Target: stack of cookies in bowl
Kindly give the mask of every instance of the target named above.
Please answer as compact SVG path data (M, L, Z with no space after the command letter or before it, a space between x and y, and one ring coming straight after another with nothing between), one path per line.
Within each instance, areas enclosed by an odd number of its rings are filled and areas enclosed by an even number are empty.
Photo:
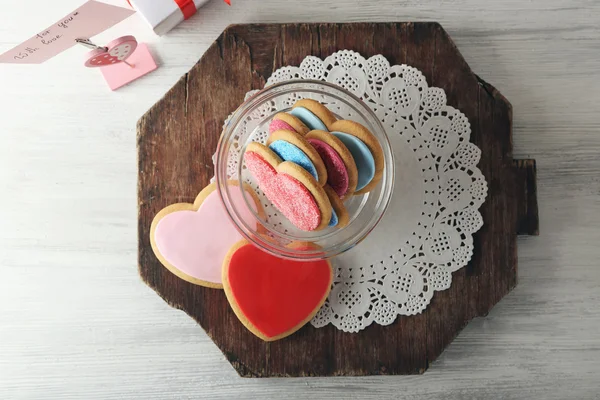
M351 120L338 120L326 106L314 100L304 99L295 103L290 111L276 114L270 122L267 143L249 142L244 154L245 166L267 198L294 226L304 231L318 231L328 227L343 228L349 223L349 215L343 203L353 196L366 194L375 188L382 179L384 170L384 159L382 147L376 137L363 125Z

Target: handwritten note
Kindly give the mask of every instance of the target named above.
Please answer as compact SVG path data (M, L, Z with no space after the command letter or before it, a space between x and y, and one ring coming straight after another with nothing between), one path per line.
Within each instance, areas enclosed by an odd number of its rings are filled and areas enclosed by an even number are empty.
M0 56L0 63L35 64L40 64L57 55L76 44L75 39L80 38L89 38L102 32L133 14L133 10L91 0L46 29L40 32L28 40Z

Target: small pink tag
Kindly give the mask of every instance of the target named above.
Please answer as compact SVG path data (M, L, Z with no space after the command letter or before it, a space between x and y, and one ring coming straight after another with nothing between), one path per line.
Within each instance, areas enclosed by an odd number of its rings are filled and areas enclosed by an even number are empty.
M140 43L132 55L127 58L127 63L131 65L132 67L124 63L120 63L103 67L99 67L110 89L114 91L127 84L157 69L157 66L146 44Z
M0 63L33 64L40 64L70 48L76 44L75 39L87 39L102 32L133 14L133 10L90 0L54 24L18 46L0 55Z

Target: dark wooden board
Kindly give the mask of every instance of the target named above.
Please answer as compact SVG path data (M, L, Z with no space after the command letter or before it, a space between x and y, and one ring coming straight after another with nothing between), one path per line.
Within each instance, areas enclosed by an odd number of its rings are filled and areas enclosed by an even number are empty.
M183 310L198 322L221 350L240 375L249 377L396 374L423 373L472 318L486 315L499 300L515 287L517 280L517 234L538 234L538 222L534 160L512 160L512 111L510 103L496 90L473 73L445 31L436 23L356 23L351 24L266 24L236 25L228 27L192 69L157 103L139 120L138 129L139 272L143 280L173 307ZM430 85L445 89L449 104L463 111L472 124L472 141L483 151L479 166L489 185L488 199L480 209L486 224L474 237L475 253L469 265L454 273L451 289L435 293L430 305L422 315L400 318L390 326L373 325L357 334L341 332L330 325L319 330L308 325L292 336L276 342L265 343L246 330L232 312L222 291L195 286L179 279L162 266L152 252L149 240L150 224L155 214L164 207L175 202L191 202L213 175L212 158L224 119L242 102L247 91L261 88L274 70L285 65L298 65L308 54L323 58L343 48L358 51L366 58L381 53L394 65L405 63L421 69Z

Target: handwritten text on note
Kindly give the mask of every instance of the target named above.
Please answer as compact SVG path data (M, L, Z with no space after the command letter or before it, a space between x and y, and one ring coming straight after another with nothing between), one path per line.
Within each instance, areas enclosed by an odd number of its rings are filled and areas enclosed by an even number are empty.
M80 38L87 39L104 31L133 14L134 10L110 5L96 1L90 0L82 6L69 14L48 28L42 31L23 43L5 53L0 55L0 63L35 64L40 64L57 55L76 44L75 39Z

